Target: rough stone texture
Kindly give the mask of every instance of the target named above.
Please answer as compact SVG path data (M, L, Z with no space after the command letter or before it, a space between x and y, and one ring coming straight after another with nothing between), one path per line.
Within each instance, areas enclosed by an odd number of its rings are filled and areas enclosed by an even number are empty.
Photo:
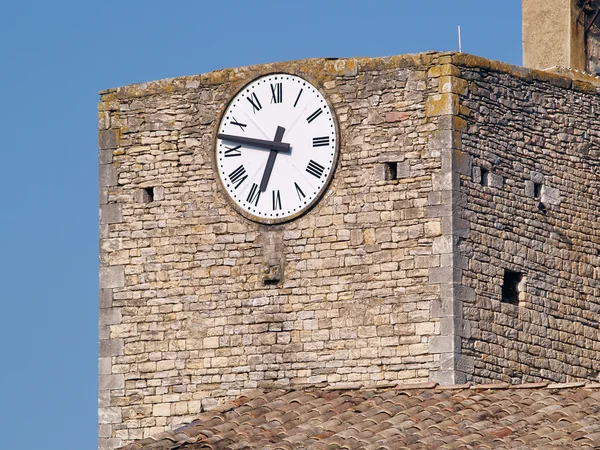
M598 176L598 150L600 143L598 120L600 97L589 88L579 90L580 83L574 80L571 89L557 79L533 81L530 73L516 76L493 66L486 68L463 68L461 75L469 84L469 93L460 99L471 113L462 117L468 122L467 132L462 135L462 151L471 155L474 166L485 167L502 182L482 186L469 176L461 175L461 190L468 200L462 207L463 218L470 223L470 232L458 245L459 253L468 259L468 267L463 272L463 285L475 291L475 296L466 302L463 312L471 327L471 338L463 338L463 353L472 356L475 365L472 379L477 382L500 380L514 383L545 380L558 381L596 379L600 368L600 339L598 316L600 309L599 255L600 241L600 180ZM524 273L524 287L517 306L501 302L504 269ZM541 197L534 197L533 183L541 183Z
M451 308L435 315L431 312L453 301L439 291L455 282L450 248L440 241L445 221L451 224L451 211L441 205L452 188L448 183L449 167L442 173L442 153L451 158L453 131L442 133L434 146L428 137L446 115L458 113L455 92L442 89L439 77L450 77L439 53L377 59L316 60L256 66L103 91L100 106L101 144L110 149L118 141L110 156L101 149L102 184L101 259L105 313L101 314L101 448L111 448L193 419L194 415L256 387L324 385L358 382L370 385L401 380L428 381L431 372L440 369L440 354L431 338L440 334L440 317L447 317ZM274 227L264 227L237 214L217 185L212 164L215 127L229 99L243 85L262 74L280 71L304 76L327 96L337 116L341 133L341 155L332 184L318 205L300 219ZM400 165L398 178L376 177L377 167L387 162ZM160 199L140 191L159 186L163 190ZM454 349L442 349L453 361L445 370L454 369Z
M584 22L580 15L581 9L579 5L582 0L522 0L523 65L536 69L547 69L553 67L563 67L580 70L586 70L586 50L584 42Z
M595 380L600 369L600 337L598 331L600 256L600 184L597 166L600 145L598 78L560 69L553 73L524 69L463 54L427 54L374 59L312 60L228 70L104 91L100 105L101 149L101 214L100 415L100 447L107 450L192 420L198 414L253 388L375 386L397 381L454 383ZM315 208L301 218L276 226L259 225L237 214L219 188L212 167L215 127L230 97L250 80L269 72L287 72L303 76L324 92L337 116L341 135L340 159L331 186ZM520 272L518 306L501 302L504 271Z

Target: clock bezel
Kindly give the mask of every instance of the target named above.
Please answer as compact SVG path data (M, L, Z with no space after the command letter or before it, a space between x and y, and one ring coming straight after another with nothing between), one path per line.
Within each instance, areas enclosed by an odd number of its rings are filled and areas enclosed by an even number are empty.
M213 133L212 161L213 169L218 188L235 211L245 218L260 224L273 225L285 223L295 220L313 210L329 190L334 177L339 159L341 138L339 126L336 113L330 101L324 93L321 85L314 78L304 73L277 71L273 71L260 74L234 88L226 103L221 109L218 115L218 121ZM275 75L288 75L297 77L305 81L314 87L323 98L330 110L336 136L334 154L329 173L321 188L315 197L305 206L299 211L285 217L267 218L257 216L243 209L231 196L224 185L219 173L218 160L218 135L225 114L237 95L259 79Z

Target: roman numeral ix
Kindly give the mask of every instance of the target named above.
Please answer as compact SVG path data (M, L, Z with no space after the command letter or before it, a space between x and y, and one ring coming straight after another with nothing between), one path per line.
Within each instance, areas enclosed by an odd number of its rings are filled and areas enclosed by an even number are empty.
M319 108L314 112L306 119L308 123L311 123L313 121L323 112L321 108Z
M245 169L243 165L241 165L231 173L229 174L229 178L232 183L234 184L236 189L243 183L248 176Z
M282 101L282 84L280 81L279 83L273 84L270 85L272 95L271 102L272 103L281 103Z
M324 136L326 137L321 137L313 138L313 147L329 146L330 140L329 136Z
M307 166L306 171L317 178L321 177L323 173L325 168L316 162L312 160L310 160Z
M257 206L260 197L261 191L260 193L259 186L255 183L253 183L252 187L246 200L250 203L254 204L254 206Z
M239 145L235 147L229 147L225 146L226 148L224 157L234 157L241 156L241 151L239 150L241 147L241 145Z
M251 104L253 108L253 113L257 113L256 112L261 110L262 106L258 98L254 92L248 97L246 97L247 99Z

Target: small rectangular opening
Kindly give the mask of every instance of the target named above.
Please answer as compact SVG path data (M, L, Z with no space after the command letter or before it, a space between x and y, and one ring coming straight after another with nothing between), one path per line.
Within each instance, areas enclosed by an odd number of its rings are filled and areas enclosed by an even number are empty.
M395 162L386 162L385 164L384 162L385 168L385 179L388 180L396 180L397 178L397 163Z
M502 302L511 304L518 305L519 301L520 284L523 278L523 274L522 273L509 270L505 270L502 288Z
M539 199L541 198L542 188L542 184L540 183L534 183L534 197L535 199Z
M144 203L149 203L154 201L154 189L153 187L149 187L147 188L143 188L144 193L143 195L143 199Z
M484 186L489 186L489 170L482 167L480 170L481 170L481 185Z

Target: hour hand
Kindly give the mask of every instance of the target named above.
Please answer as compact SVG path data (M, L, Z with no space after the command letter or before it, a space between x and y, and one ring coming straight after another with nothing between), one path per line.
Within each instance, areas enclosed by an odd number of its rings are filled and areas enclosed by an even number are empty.
M241 136L220 133L216 136L220 139L229 141L240 144L250 145L271 150L280 151L289 151L290 147L290 143L286 143L273 141L258 139Z

